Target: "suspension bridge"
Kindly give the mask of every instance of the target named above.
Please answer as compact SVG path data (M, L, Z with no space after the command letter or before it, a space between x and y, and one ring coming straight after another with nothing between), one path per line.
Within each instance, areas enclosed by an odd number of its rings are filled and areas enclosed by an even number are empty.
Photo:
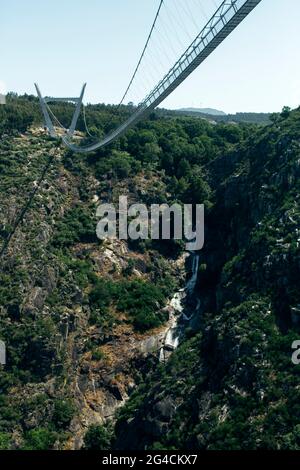
M111 143L124 134L128 129L136 124L161 103L211 54L252 11L262 0L224 0L211 16L197 35L169 69L157 82L135 108L133 114L102 139L87 145L77 145L72 141L81 109L86 83L83 87L79 98L59 98L43 97L37 84L35 84L45 122L46 128L52 137L58 137L52 118L64 131L62 138L65 145L74 152L83 153L94 151ZM136 80L148 50L164 7L169 7L173 4L177 9L176 0L161 0L146 42L134 72L118 107L121 106ZM69 129L64 128L49 107L49 102L65 101L75 103L75 111ZM183 27L180 23L183 15L175 21L173 16L172 28ZM191 18L197 28L197 20L190 9ZM188 2L182 5L186 13L189 7ZM89 134L84 112L84 121L87 134Z

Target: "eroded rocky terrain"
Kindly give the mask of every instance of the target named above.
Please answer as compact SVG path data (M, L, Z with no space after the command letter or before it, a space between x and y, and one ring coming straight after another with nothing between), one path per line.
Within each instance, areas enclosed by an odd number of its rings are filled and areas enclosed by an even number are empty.
M39 124L40 117L35 99L11 97L1 122L0 169L0 227L1 245L0 296L0 337L7 346L7 364L0 369L0 449L300 449L299 366L292 362L292 344L300 335L299 259L300 229L299 187L300 159L300 111L284 109L281 114L271 116L269 126L225 124L212 125L198 118L153 115L110 148L92 155L77 156L67 151L60 142L49 139ZM99 203L118 203L119 195L127 195L129 203L205 203L205 248L198 253L187 254L182 243L175 241L100 241L96 236L96 208ZM98 105L88 117L95 120L94 132L107 131L110 108ZM67 107L57 109L61 120L71 111Z

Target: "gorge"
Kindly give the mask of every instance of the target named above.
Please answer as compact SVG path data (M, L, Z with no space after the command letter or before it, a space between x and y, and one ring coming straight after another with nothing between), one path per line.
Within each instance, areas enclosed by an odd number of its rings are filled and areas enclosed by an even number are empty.
M299 239L300 110L285 110L272 116L269 125L211 123L194 117L155 114L111 148L84 157L74 155L46 136L41 127L37 101L32 97L8 96L6 107L0 109L0 246L9 241L1 259L0 280L0 338L6 345L7 364L0 366L0 449L194 449L295 449L299 447L299 365L292 363L293 343L299 340ZM95 233L97 222L95 215L97 203L116 203L123 193L131 204L195 204L204 201L206 213L204 248L188 256L180 240L129 240L99 241ZM92 117L100 128L110 119L111 108L98 105ZM24 209L50 158L50 165L25 214ZM56 104L60 120L68 120L71 111L67 105Z

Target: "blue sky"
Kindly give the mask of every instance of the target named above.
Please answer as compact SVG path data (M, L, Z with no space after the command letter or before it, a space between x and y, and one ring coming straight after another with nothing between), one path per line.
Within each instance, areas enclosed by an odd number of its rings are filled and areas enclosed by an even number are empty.
M123 94L141 51L158 6L159 0L2 0L0 8L1 19L0 40L0 90L34 93L33 82L38 82L44 94L55 96L78 95L83 82L87 82L85 102L118 102ZM278 111L285 105L295 107L300 105L300 36L299 32L300 10L300 0L263 0L260 4L218 49L163 103L164 107L174 108L187 107L213 107L227 112L250 111ZM221 0L201 0L208 13L213 3L219 4ZM174 11L176 0L164 0L168 7ZM200 26L204 26L204 18L194 18Z

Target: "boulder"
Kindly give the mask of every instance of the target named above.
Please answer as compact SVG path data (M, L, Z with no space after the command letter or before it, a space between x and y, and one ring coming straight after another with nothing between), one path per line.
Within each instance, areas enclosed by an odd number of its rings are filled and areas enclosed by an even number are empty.
M174 401L170 398L172 397L167 397L162 400L158 402L154 405L154 411L161 417L168 421L173 417L176 411L176 407Z
M34 313L34 311L42 309L45 301L46 295L45 291L40 287L34 287L31 291L22 309L22 312L26 314Z
M41 282L43 287L44 287L48 294L49 294L55 289L56 285L56 274L54 268L47 266L46 266L43 273Z

